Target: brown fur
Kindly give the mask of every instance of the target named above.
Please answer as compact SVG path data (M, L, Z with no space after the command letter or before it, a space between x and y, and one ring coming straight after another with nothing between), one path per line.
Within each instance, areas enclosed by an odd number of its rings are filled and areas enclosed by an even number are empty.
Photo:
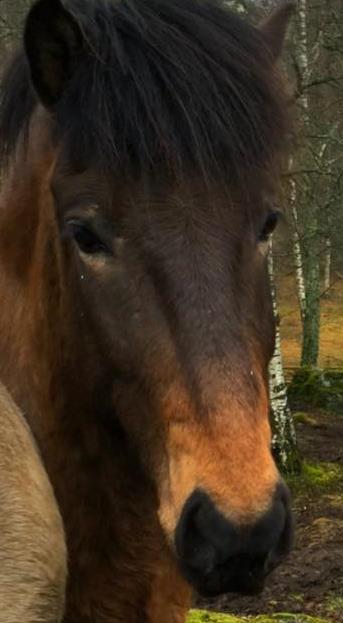
M30 431L22 415L4 387L0 384L0 623L60 623L64 610L66 575L66 551L62 523L53 492Z
M256 240L263 216L267 174L263 167L252 173L250 189L228 190L220 184L211 189L195 176L181 182L161 178L146 190L142 180L126 184L91 165L80 173L61 147L54 144L50 113L37 106L30 125L26 152L20 143L7 174L0 201L0 292L3 299L0 316L0 375L25 413L42 454L64 520L70 568L64 623L183 623L192 592L179 573L172 540L183 505L194 489L205 488L223 514L239 525L255 523L269 507L279 478L270 450L266 372L273 346L273 326L266 267ZM115 260L80 255L74 242L61 235L61 224L71 207L90 211L92 219L101 213L108 226L123 222L124 236L114 235Z
M235 391L224 390L226 375L207 373L207 405L215 399L216 407L209 420L207 416L199 417L181 379L170 340L162 341L159 349L142 362L156 390L149 401L151 412L145 413L138 389L133 382L128 396L122 381L115 382L112 394L119 415L125 413L124 427L132 441L128 443L125 435L111 434L111 421L104 425L96 416L103 397L97 388L102 370L94 356L93 344L85 341L88 318L79 320L77 330L73 328L69 294L61 288L65 268L55 232L56 225L49 186L55 165L44 138L45 115L32 125L32 133L38 122L39 139L32 141L31 163L21 181L9 178L3 192L2 205L11 205L11 210L2 210L1 228L5 231L12 221L20 221L20 214L31 211L33 222L39 221L33 239L29 228L22 232L21 246L12 251L19 260L11 261L11 266L18 267L24 248L27 260L17 276L9 268L0 275L0 290L6 293L6 303L0 318L1 352L1 374L16 398L28 414L28 420L40 446L46 467L54 487L66 528L70 567L65 623L181 623L190 604L191 592L177 569L173 554L172 537L182 506L194 488L203 487L209 491L221 510L239 522L254 520L267 509L279 477L270 453L270 437L266 391L256 363L250 394L243 387L245 375L239 380L240 363L228 373L236 376ZM2 263L8 265L8 248L0 250ZM83 352L80 361L75 362L74 354ZM140 447L138 456L134 449L139 440ZM88 270L99 271L99 266L93 265ZM158 365L161 356L164 362L163 366Z
M26 259L18 274L8 270L0 272L0 290L6 293L6 307L0 317L0 357L1 373L16 398L28 414L28 420L41 448L46 466L55 489L66 527L69 563L69 584L65 623L144 623L181 623L190 604L191 590L180 575L159 525L156 510L156 495L139 462L124 440L115 441L96 421L84 402L88 368L82 371L85 377L72 369L71 376L80 382L70 384L68 392L69 408L64 415L66 397L62 395L60 385L65 382L63 374L57 367L61 357L73 365L70 351L75 345L62 343L69 328L67 318L69 300L58 299L52 290L60 283L61 259L58 247L47 261L33 262L34 257L45 253L45 232L55 228L53 212L45 193L55 157L50 155L45 130L45 113L40 113L31 127L40 129L31 152L31 164L19 184L10 176L3 189L1 206L11 205L11 210L1 210L0 226L5 233L11 226L13 216L16 220L31 211L31 206L36 206L37 214L31 215L34 223L39 214L40 219L33 243L31 230L27 228L22 232L21 244L10 249L17 257L12 267L20 266L20 257L25 249ZM7 265L9 249L6 244L0 246L1 262ZM5 234L4 241L12 239Z

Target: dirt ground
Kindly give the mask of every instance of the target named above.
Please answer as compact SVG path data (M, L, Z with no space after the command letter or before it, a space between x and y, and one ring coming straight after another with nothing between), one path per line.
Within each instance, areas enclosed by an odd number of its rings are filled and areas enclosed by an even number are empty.
M306 461L306 472L303 477L290 482L293 493L293 505L296 521L296 540L294 550L286 563L273 573L261 597L245 597L227 596L208 602L200 601L201 607L232 614L247 615L269 614L278 612L301 613L324 618L335 623L343 623L343 415L332 415L313 411L299 414L297 427L300 450Z

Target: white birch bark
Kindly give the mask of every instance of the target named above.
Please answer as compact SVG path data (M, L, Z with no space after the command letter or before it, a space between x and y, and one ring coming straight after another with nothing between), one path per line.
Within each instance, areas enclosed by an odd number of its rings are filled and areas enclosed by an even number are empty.
M290 184L290 203L293 226L292 228L293 248L293 253L295 273L298 303L302 322L304 321L306 306L306 296L304 270L302 252L299 231L297 207L297 190L295 180L291 177ZM290 162L290 169L293 165L292 159Z
M290 185L290 201L293 226L293 251L298 300L301 318L304 323L306 308L306 286L304 274L304 268L301 244L299 233L297 205L297 191L295 179L291 178ZM301 84L302 92L300 102L303 113L305 126L308 122L309 112L309 104L306 86L308 84L310 72L309 68L308 55L307 18L306 14L307 10L307 0L298 0L298 28L299 34L297 43L298 49L298 62L302 85ZM294 162L291 158L290 165L291 170Z
M299 34L297 43L298 51L298 61L302 84L302 93L300 101L305 115L305 122L307 125L308 121L309 103L308 99L307 86L309 82L310 75L310 71L308 55L308 45L307 22L307 0L298 0L298 26Z
M306 229L301 246L303 250L303 258L306 262L306 266L304 266L306 303L303 318L303 332L301 365L312 367L317 366L319 351L320 317L320 262L318 250L319 236L317 207L310 197L306 207ZM307 0L298 0L298 22L297 53L299 69L301 80L301 95L300 102L306 134L310 131L310 105L308 93L311 71L309 63L308 42L308 9Z
M272 243L270 241L270 246L268 256L268 268L276 327L275 349L269 368L269 380L270 402L273 430L273 436L272 443L280 465L281 469L285 472L293 471L297 452L296 447L296 434L291 411L289 406L287 394L287 386L284 373L283 362L281 348L280 322L279 318L274 273L274 267Z

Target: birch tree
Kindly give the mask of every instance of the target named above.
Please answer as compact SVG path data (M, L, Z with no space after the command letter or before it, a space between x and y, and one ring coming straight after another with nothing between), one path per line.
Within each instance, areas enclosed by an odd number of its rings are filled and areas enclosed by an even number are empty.
M342 3L335 0L328 0L325 5L314 0L299 0L294 41L293 63L297 80L298 127L302 128L300 143L295 155L295 170L303 172L294 179L294 191L289 192L294 230L294 252L299 304L303 321L301 365L305 367L317 367L320 341L320 314L322 294L327 292L331 284L332 252L332 224L337 221L336 214L332 219L333 211L341 208L337 201L338 194L343 172L342 161L342 118L341 111L343 66L342 33ZM299 293L299 267L302 260L305 291L305 304ZM321 283L321 266L323 270L323 287ZM296 203L296 215L293 207ZM297 201L292 198L292 192Z
M293 177L290 177L290 183L289 200L291 212L292 222L293 254L297 296L302 324L304 323L306 304L306 293L304 273L303 255L301 245L299 228L297 204L297 188L296 183ZM290 170L293 166L293 160L291 157L290 162Z
M275 281L272 244L270 240L270 247L268 255L268 269L270 280L270 284L276 328L275 349L269 368L269 386L271 421L273 434L272 441L274 455L282 472L288 474L300 471L301 464L297 445L295 428L287 394L287 385L285 377L281 347L280 318L278 310ZM275 3L270 0L259 0L259 2L247 0L234 3L239 11L250 13L254 12L256 17L256 9L262 9L261 18ZM298 274L300 287L298 292L302 292L305 308L305 290L301 255L300 238L297 242L298 258ZM295 182L291 178L291 196L293 200L294 215L296 215L296 189Z
M306 197L307 201L303 207L306 211L305 218L305 225L301 244L299 243L299 249L295 249L296 255L300 250L300 256L297 257L297 262L301 261L303 265L303 283L305 287L305 301L300 290L299 279L297 279L298 287L298 296L303 324L303 332L301 362L302 366L316 367L318 361L319 349L320 315L320 268L318 216L317 206L312 200L311 194L307 193ZM300 94L299 102L305 138L307 141L310 134L311 124L310 120L311 112L308 91L311 75L309 58L308 23L308 0L298 0L298 9L296 25L296 48L298 76L300 83ZM298 223L297 206L292 204L293 222L294 228L298 231ZM307 152L307 144L304 151Z
M297 76L301 84L300 89L301 95L299 100L305 127L308 125L309 113L309 103L306 89L302 86L308 82L309 76L308 49L306 17L307 7L306 0L298 0L298 10L297 15L299 36L296 36L294 56L298 55ZM299 231L298 206L297 207L298 194L297 185L295 179L291 176L290 185L290 203L293 228L293 251L298 300L301 318L304 327L306 315L306 288L304 270L303 253ZM294 162L292 157L290 160L290 169L292 170Z
M299 471L300 465L300 461L297 446L296 433L293 418L288 400L287 391L287 384L285 378L281 347L280 323L280 319L278 311L277 296L275 282L272 240L270 244L268 255L268 268L275 321L276 326L275 345L275 350L269 368L269 383L270 397L271 417L273 433L272 443L274 452L279 466L282 471L289 474Z

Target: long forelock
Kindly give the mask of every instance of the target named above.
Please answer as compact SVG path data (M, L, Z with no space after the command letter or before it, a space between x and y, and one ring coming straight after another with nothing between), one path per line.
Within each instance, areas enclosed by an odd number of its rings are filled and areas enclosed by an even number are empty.
M87 48L77 65L74 75L54 111L56 141L63 141L68 152L77 162L96 163L122 174L172 172L186 173L189 169L206 177L222 177L229 182L248 177L252 169L267 169L282 145L287 128L287 108L277 75L261 33L229 10L223 0L92 0L88 1L68 0L66 4L78 21L87 42ZM22 49L10 65L1 88L0 103L0 154L3 160L8 158L14 149L20 134L26 130L37 103L26 58Z

